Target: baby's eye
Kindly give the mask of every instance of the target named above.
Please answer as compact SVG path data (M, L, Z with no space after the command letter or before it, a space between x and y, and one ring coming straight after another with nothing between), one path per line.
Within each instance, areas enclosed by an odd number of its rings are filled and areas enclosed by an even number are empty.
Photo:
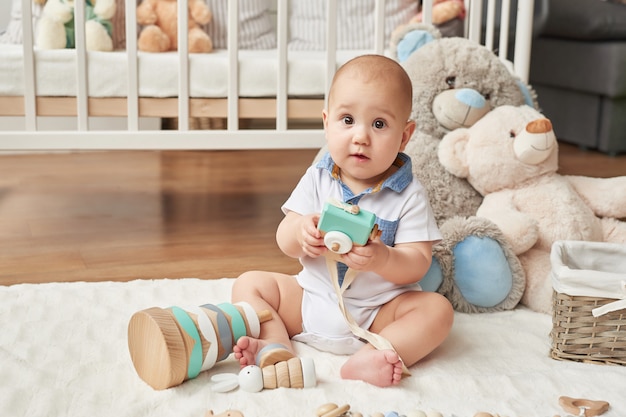
M353 124L354 122L353 118L350 116L344 116L343 119L343 123L349 125Z
M385 127L386 125L384 121L379 119L373 122L373 127L377 129L381 129Z

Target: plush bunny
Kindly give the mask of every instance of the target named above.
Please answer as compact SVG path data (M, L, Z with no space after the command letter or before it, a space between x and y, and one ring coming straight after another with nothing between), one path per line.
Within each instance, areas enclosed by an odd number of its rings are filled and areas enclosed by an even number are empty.
M552 244L558 240L572 240L619 243L626 244L626 223L617 219L626 218L626 176L607 178L594 178L579 176L563 176L558 174L558 145L551 123L540 112L528 106L504 106L494 109L471 127L458 129L446 135L440 143L438 155L443 166L456 176L466 179L484 198L476 214L496 223L521 261L526 274L527 283L522 300L523 304L536 311L550 313L552 308L552 292L550 254Z
M35 43L38 48L45 49L75 48L74 21L74 0L47 0L38 23ZM86 50L91 51L112 51L113 47L111 19L114 15L116 10L116 0L85 0L86 17L85 34Z

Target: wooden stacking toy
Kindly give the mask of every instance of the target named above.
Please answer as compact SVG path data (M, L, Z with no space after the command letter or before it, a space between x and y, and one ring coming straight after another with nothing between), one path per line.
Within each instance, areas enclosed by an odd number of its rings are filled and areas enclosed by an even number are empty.
M163 308L155 307L137 312L131 317L128 328L128 343L131 359L140 378L153 388L159 390L176 386L189 379L193 379L201 372L211 368L215 363L228 357L239 338L246 335L259 338L260 324L272 318L269 310L258 313L247 303L222 303L217 305L207 304L199 307L185 308L175 307Z

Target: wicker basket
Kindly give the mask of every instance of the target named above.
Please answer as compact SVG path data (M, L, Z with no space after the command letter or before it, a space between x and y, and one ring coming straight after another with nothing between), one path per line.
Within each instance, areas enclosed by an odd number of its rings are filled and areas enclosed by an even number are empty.
M592 310L614 302L618 299L623 298L621 290L626 280L626 246L583 242L573 242L561 241L555 243L552 249L551 261L553 266L552 276L554 289L553 296L553 327L551 333L552 346L551 358L601 364L626 365L626 307L594 317ZM615 294L614 298L596 296L602 293L606 294L608 289L608 295ZM584 280L586 275L588 282Z
M552 345L551 356L556 359L578 361L602 364L613 364L626 365L626 310L621 310L608 313L600 317L593 317L591 311L595 308L615 301L614 299L587 297L583 296L570 296L555 291L553 295L553 327L551 333Z

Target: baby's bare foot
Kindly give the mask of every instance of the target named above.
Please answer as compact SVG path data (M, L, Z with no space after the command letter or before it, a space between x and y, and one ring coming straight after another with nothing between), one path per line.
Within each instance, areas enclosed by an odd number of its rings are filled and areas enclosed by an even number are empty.
M244 336L239 338L236 344L233 348L234 356L239 362L242 368L243 367L256 364L256 356L259 351L269 343L267 342L247 336Z
M341 378L359 380L381 387L385 387L398 384L402 378L403 368L401 359L395 351L391 350L378 350L366 348L354 354L341 368Z
M255 364L261 367L277 364L277 362L286 361L294 357L294 353L281 344L275 343L270 343L267 341L246 336L242 336L233 348L235 358L240 362L241 367Z

